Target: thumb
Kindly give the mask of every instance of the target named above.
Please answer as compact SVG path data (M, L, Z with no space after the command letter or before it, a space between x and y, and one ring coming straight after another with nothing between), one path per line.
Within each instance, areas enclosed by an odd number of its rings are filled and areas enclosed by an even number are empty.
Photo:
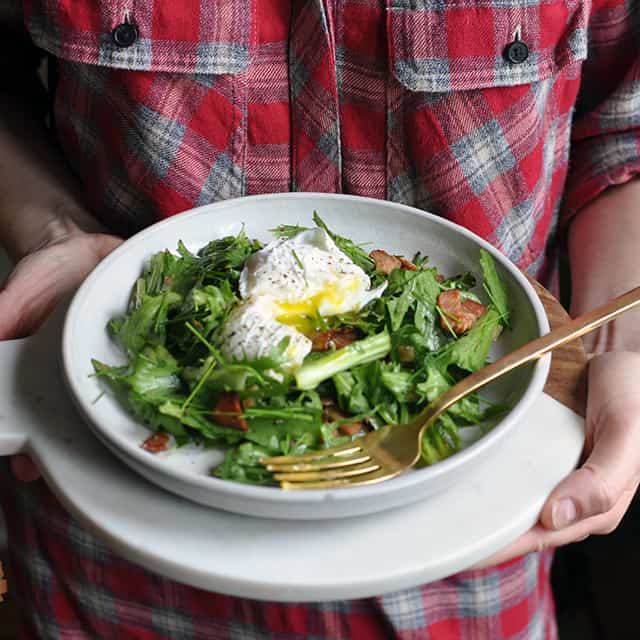
M577 470L557 486L549 498L540 515L540 521L545 528L557 530L566 528L578 522L594 516L606 514L619 504L627 493L630 502L633 492L627 490L626 485L615 477L620 474L612 473L590 457L583 467ZM618 521L607 524L608 529L591 533L606 533L617 527Z

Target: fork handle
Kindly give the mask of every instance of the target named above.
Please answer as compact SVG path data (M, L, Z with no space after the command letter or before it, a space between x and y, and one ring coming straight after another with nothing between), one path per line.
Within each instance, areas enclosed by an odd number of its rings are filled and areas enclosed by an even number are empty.
M457 401L514 369L538 359L549 352L607 323L640 304L640 286L629 291L586 313L581 315L544 335L525 344L508 354L472 373L453 386L433 403L427 406L411 423L415 424L429 422L446 410Z

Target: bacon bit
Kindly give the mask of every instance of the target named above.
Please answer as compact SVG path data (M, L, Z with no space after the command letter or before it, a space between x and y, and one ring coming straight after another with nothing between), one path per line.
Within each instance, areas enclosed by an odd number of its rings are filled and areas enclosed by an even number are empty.
M364 432L364 424L361 422L355 422L353 423L346 423L339 426L338 429L343 435L349 436L353 436L359 433Z
M155 433L144 441L140 446L144 450L154 454L166 451L168 450L169 436L164 433Z
M216 423L220 425L238 429L244 431L249 431L248 425L242 414L243 409L240 397L236 392L223 392L218 399L215 408L211 413L211 419Z
M385 250L372 250L369 255L374 261L376 270L383 272L388 274L402 266L400 259L387 253Z
M402 269L407 270L413 271L417 271L418 270L417 266L403 256L395 256L400 260Z
M482 304L469 299L462 300L459 289L452 289L439 293L437 300L438 306L443 310L445 317L440 317L440 323L443 330L447 331L451 328L458 335L463 334L469 331L480 317L482 317L486 311L486 306Z
M324 408L323 411L323 422L333 422L347 418L347 417L330 399L327 404L323 401ZM338 426L337 430L343 434L343 435L352 436L364 431L364 424L361 422L354 422L350 423L346 423Z
M341 329L331 329L323 331L313 331L306 336L312 340L312 351L317 352L327 351L333 348L340 349L359 339L359 333L356 329L346 328Z
M401 268L405 270L417 271L418 270L417 266L403 256L394 256L387 253L386 251L377 249L379 250L373 250L369 255L374 261L376 270L389 274L393 271Z

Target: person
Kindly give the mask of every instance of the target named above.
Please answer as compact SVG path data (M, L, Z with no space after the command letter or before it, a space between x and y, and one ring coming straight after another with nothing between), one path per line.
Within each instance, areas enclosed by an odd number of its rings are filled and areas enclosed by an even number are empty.
M571 313L579 314L640 283L640 200L640 48L638 2L546 0L460 3L395 0L100 0L12 0L2 5L2 98L0 136L0 242L16 263L0 295L0 339L22 336L35 332L60 299L124 238L152 222L201 204L248 194L296 190L352 193L406 203L447 217L489 240L513 261L557 292L557 256L567 252L571 271ZM3 509L8 522L15 584L22 607L23 637L363 639L418 638L454 639L553 638L557 635L549 576L553 548L616 528L636 491L640 470L640 398L634 382L640 377L640 322L630 313L585 339L590 354L586 449L583 464L553 490L535 527L483 565L434 583L372 598L330 603L267 603L208 593L169 581L122 560L65 513L24 456L11 461L15 482L7 471L2 483Z

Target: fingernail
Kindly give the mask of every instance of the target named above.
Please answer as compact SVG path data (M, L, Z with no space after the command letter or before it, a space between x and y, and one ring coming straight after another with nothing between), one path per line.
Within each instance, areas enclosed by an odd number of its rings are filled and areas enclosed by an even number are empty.
M574 501L570 499L561 499L554 504L552 511L552 521L555 529L561 529L566 527L576 521L577 517L577 510Z

